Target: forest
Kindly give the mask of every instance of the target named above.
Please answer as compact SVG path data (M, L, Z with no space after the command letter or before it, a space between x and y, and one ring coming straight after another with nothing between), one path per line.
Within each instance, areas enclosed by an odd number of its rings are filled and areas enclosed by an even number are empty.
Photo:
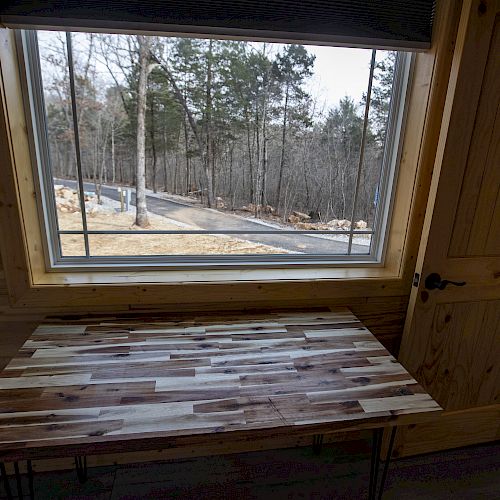
M199 197L205 206L230 210L251 205L257 217L268 210L286 220L294 210L309 214L313 220L362 219L372 226L375 215L396 56L395 52L373 52L373 78L371 88L358 99L346 94L335 106L319 109L318 100L310 91L308 83L315 73L315 57L306 46L223 40L82 33L70 35L71 55L65 33L55 32L39 38L40 63L44 90L52 173L54 177L76 179L75 135L72 114L69 64L73 63L82 172L85 179L94 183L98 196L101 184L131 185L137 189L136 225L143 227L148 225L145 189ZM354 193L357 182L359 186L357 202L353 209ZM362 166L359 180L357 174L362 149ZM365 109L368 94L369 112Z

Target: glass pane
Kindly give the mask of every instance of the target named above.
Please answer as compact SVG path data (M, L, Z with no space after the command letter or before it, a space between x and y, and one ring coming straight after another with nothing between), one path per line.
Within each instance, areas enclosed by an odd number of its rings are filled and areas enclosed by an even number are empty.
M76 189L77 170L76 163L73 125L65 33L55 32L51 33L42 31L37 33L40 57L43 93L47 126L47 135L49 147L49 163L52 175L52 187L54 194L59 229L83 229L79 195Z
M61 252L63 257L85 256L85 250L84 239L83 235L63 234L61 236L60 234Z
M225 254L291 253L346 255L349 229L372 230L379 201L378 190L393 78L394 52L378 51L364 160L360 176L357 205L351 222L364 119L364 111L372 50L239 41L93 33L72 33L76 102L88 229L93 230L151 229L256 230L335 230L347 233L338 235L196 236L123 236L90 236L92 255ZM38 37L58 219L61 229L82 229L82 217L78 204L75 151L65 33L40 31ZM353 254L369 254L370 236L355 235Z
M89 235L90 250L91 256L160 255L199 255L280 254L288 255L313 254L346 255L348 246L348 235L286 234L277 232L273 234L165 234L161 235L155 234L107 234ZM369 252L369 238L356 236L352 248L353 253L365 254Z
M370 104L368 124L363 163L361 170L357 205L355 211L354 223L356 229L373 229L376 212L380 202L379 183L383 165L384 149L391 98L395 63L397 53L393 51L377 51Z
M368 234L358 235L354 233L353 238L351 253L358 255L370 255L370 247L372 239L372 235Z

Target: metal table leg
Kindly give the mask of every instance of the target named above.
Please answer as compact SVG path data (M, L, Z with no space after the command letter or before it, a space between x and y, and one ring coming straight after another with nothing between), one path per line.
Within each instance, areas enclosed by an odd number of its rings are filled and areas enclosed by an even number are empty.
M384 463L381 479L379 484L378 476L380 467L381 455L381 448L384 429L374 429L373 434L373 439L370 470L370 479L368 496L369 500L381 500L383 493L388 472L389 465L393 450L397 427L393 427L392 429L388 448Z
M29 485L29 489L30 499L34 500L34 478L31 460L27 460L27 466Z
M383 433L383 429L373 429L372 440L371 460L370 465L370 477L368 495L368 500L373 500L376 498L376 494L378 479L378 473L380 462L380 451Z
M314 455L315 454L320 454L322 449L323 444L324 436L323 434L315 434L317 435L313 435L313 444L312 446Z
M87 463L87 458L86 456L80 457L82 456L78 456L76 457L75 458L75 466L77 475L79 482L83 484L87 481L88 476Z
M4 463L0 463L0 469L6 495L9 500L13 498L11 489L9 481Z
M13 498L12 492L4 463L0 463L0 469L6 495L9 500ZM22 475L19 468L19 462L14 462L15 477L17 488L17 495L19 499L23 499L22 479ZM29 486L29 496L30 500L34 500L34 487L33 472L31 460L27 460L27 471Z

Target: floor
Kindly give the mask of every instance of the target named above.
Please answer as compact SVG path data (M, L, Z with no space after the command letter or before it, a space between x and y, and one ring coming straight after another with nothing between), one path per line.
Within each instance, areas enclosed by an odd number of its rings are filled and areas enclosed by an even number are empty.
M79 484L74 471L35 474L35 490L37 499L184 499L345 499L353 500L366 498L369 468L369 441L325 445L320 455L315 455L309 447L160 462L94 468L89 470L89 480L83 485ZM496 443L394 461L391 465L384 495L385 500L421 499L446 500L457 498L463 500L500 499L500 444ZM10 485L16 490L13 479ZM24 487L27 493L27 482Z

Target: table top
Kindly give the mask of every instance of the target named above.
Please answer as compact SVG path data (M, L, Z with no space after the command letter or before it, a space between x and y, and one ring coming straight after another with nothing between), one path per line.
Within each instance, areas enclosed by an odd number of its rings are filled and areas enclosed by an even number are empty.
M81 325L40 325L0 375L0 457L5 460L49 455L115 451L119 449L144 449L170 445L181 436L207 436L230 432L264 436L288 435L293 432L312 433L410 423L441 408L347 308L310 313L275 313L227 317L222 316L178 322L122 322Z

